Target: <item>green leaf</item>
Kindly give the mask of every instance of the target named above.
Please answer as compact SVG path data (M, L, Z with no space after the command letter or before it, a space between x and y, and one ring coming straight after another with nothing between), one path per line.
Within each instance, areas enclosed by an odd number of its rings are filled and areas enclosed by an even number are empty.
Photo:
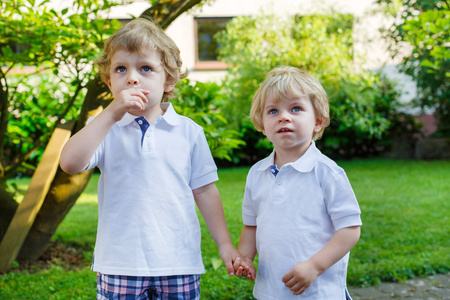
M219 257L220 258L214 257L212 258L211 259L211 263L214 270L216 270L220 268L223 263L222 259Z

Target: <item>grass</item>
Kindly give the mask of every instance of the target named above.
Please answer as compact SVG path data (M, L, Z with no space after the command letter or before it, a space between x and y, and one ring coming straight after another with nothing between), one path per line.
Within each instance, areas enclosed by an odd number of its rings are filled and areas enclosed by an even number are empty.
M361 239L352 252L348 277L348 281L354 285L372 285L382 281L401 281L414 276L432 275L437 272L446 273L450 268L449 236L450 186L450 161L385 161L346 162L343 166L346 170L361 206L363 223Z
M450 161L357 160L338 163L346 170L361 207L363 224L361 238L351 253L350 262L347 279L350 285L357 286L375 285L381 281L402 281L408 278L449 272L450 267L448 217L450 205ZM96 274L89 270L95 238L97 217L96 196L96 181L99 176L95 176L57 231L54 240L78 251L81 255L78 268L69 267L58 259L45 268L39 266L23 270L19 268L0 276L0 299L94 299L96 290ZM252 282L228 276L202 218L200 217L202 228L202 249L206 272L202 277L202 299L251 299ZM248 168L221 169L219 173L220 180L217 184L222 197L231 239L237 245L241 228L241 204ZM17 181L18 186L25 191L27 182Z

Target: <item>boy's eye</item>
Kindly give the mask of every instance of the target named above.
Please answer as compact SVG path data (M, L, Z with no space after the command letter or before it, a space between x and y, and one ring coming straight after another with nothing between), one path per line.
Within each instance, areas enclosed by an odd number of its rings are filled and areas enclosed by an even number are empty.
M117 72L119 73L126 72L126 68L122 66L118 66L116 69Z
M297 106L292 108L292 112L299 112L303 110L299 107Z
M141 66L141 71L144 72L150 72L151 71L151 67L147 66L143 66L142 68Z
M268 112L268 114L274 114L278 113L278 110L273 108L274 109L270 109Z

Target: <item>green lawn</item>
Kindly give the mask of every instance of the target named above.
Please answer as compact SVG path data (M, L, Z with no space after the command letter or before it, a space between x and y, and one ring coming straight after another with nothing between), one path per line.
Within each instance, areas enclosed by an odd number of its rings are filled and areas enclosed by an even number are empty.
M361 238L351 253L348 275L349 285L360 286L374 285L381 281L401 281L414 276L424 276L440 272L445 273L450 270L449 233L450 191L450 161L432 161L357 160L338 163L346 170L361 207L363 224ZM65 268L65 264L56 262L49 269L41 270L37 267L27 271L14 271L0 276L0 299L95 299L96 277L89 269L95 237L97 216L96 197L96 181L99 177L95 175L85 191L58 230L54 239L82 252L81 267L77 270ZM228 276L201 216L202 231L202 241L203 257L207 272L202 277L202 299L251 299L252 282ZM241 204L248 168L221 169L219 173L220 180L217 185L221 194L231 237L236 246L241 228ZM18 181L19 186L26 189L26 181Z

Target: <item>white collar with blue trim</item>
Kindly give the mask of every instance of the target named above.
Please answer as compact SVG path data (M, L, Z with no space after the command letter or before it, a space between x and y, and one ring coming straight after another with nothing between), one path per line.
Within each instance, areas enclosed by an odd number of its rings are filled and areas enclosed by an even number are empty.
M315 166L318 161L321 154L320 150L316 146L314 141L312 141L311 145L303 155L299 159L294 162L286 164L291 166L295 169L300 172L310 172ZM263 171L271 168L274 163L275 149L267 158L262 161L260 167L259 165L258 171Z
M160 104L161 108L164 112L164 114L158 117L158 119L160 118L170 125L175 126L179 125L180 123L180 115L177 114L174 109L171 103L165 102ZM127 112L121 120L117 122L118 126L123 127L128 125L132 123L138 116L133 115Z

